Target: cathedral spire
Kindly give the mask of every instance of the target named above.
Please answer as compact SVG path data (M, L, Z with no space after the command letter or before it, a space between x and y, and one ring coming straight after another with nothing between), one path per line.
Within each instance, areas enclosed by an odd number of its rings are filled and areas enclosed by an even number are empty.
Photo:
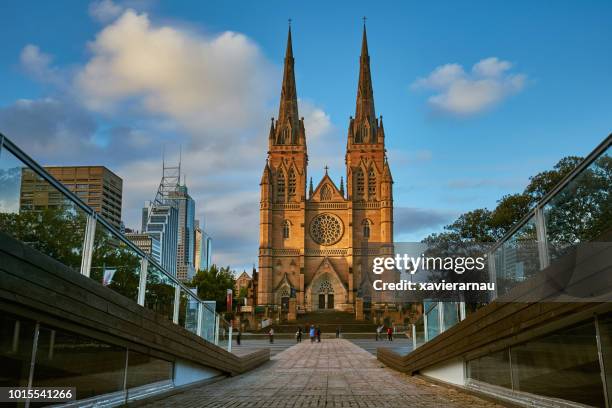
M284 70L282 86L278 120L279 125L283 126L290 125L292 129L292 132L297 132L299 127L299 121L297 97L296 85L294 73L294 61L292 47L291 26L289 26L286 52L284 62Z
M371 127L375 122L375 112L370 67L370 60L368 52L367 36L365 23L364 19L362 46L360 60L360 66L355 119L359 123L366 119L367 119Z

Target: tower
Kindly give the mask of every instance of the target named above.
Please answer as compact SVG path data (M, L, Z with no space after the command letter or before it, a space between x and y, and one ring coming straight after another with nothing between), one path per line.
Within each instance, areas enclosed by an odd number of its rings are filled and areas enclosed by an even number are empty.
M290 262L293 276L288 278L291 282L290 287L299 286L300 277L295 275L296 269L303 270L303 255L294 249L304 247L304 239L303 230L306 194L307 164L308 160L304 124L303 118L299 118L291 30L289 26L278 118L272 119L268 140L268 155L261 180L260 223L259 274L258 299L261 304L270 304L277 303L274 294L277 282L274 278L275 270L284 270L290 265L283 265L284 261ZM285 248L290 248L294 251L284 251L299 256L290 260L279 259L273 264L274 254Z

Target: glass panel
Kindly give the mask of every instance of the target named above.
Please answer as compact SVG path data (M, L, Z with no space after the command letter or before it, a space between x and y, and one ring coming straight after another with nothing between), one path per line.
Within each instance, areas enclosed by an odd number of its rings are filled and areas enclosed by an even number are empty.
M138 292L141 259L137 252L130 247L117 236L113 233L101 222L97 222L90 274L91 278L102 284L135 301L137 300Z
M197 328L198 308L199 301L192 295L188 293L188 297L186 307L186 317L184 327L193 333L196 333Z
M580 242L593 241L598 241L601 236L612 229L612 148L608 148L604 153L553 197L544 208L545 221L549 247L550 258L553 260L563 255L573 245Z
M145 307L146 307L166 317L170 320L173 320L175 289L175 284L171 278L166 275L158 268L150 263L149 262L147 274L147 281L145 299Z
M495 268L496 274L498 295L501 296L509 292L514 286L523 281L536 274L540 270L535 221L534 216L531 219L503 243L494 253Z
M459 303L455 302L443 302L443 318L444 330L447 330L452 327L459 322Z
M599 407L605 406L602 382L597 348L595 326L593 320L588 323L564 329L554 333L511 348L512 364L515 370L514 383L515 389L540 395L554 397Z
M468 362L468 376L472 379L508 388L512 388L509 357L509 353L507 349L472 360Z
M204 303L203 305L202 328L202 337L206 340L210 342L214 342L215 326L215 321L216 315L214 310L214 306Z
M599 317L599 332L604 370L607 388L607 394L609 399L608 406L612 403L612 313L607 313L609 314Z
M427 313L427 328L426 326L427 333L427 337L428 341L431 340L439 334L440 332L439 306L438 302L434 302L432 306Z
M0 386L3 387L27 386L30 366L35 324L33 321L27 320L2 313L0 316Z
M86 213L73 203L52 185L40 177L15 157L8 150L3 149L0 155L0 230L29 245L63 263L77 272L80 271L82 250L86 220Z
M76 399L81 399L112 392L123 390L126 352L124 348L112 345L84 336L61 330L41 326L37 351L33 385L37 387L60 387L68 385L76 388Z
M183 289L181 287L180 292L180 298L179 315L179 319L178 324L183 327L185 327L188 306L189 300L189 296L187 292Z
M415 339L414 344L415 348L420 346L425 343L425 331L423 315L422 317L421 315L415 324Z
M227 349L228 345L229 335L229 328L230 328L229 324L225 319L221 318L219 324L219 338L218 346Z
M128 389L156 382L168 380L172 379L173 366L171 362L140 353L129 349L128 354L128 361L127 380L126 384Z

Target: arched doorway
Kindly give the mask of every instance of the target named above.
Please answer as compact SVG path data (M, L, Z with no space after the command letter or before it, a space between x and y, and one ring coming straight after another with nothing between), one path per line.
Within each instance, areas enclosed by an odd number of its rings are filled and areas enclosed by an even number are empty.
M318 310L334 310L334 290L332 285L328 278L320 280L317 288L315 288L316 298L318 301Z

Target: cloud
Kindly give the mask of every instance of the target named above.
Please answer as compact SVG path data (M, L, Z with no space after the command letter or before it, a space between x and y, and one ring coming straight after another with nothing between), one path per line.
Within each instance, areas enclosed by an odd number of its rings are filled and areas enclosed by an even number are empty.
M90 3L88 10L90 16L99 22L103 23L107 23L117 18L124 10L123 6L119 5L115 3L111 0L101 0Z
M428 99L429 105L438 112L460 116L468 116L480 113L491 108L510 96L519 92L524 89L527 79L526 75L509 73L512 67L511 62L500 60L494 56L477 62L468 74L460 64L448 64L437 67L426 77L417 79L410 87L414 90L427 90L435 92Z
M448 224L457 214L453 212L428 209L423 208L397 207L394 210L394 230L396 235L412 233L428 230L428 232L434 232L442 226Z
M24 70L31 76L37 80L45 83L49 83L57 85L61 85L62 81L61 73L51 65L53 58L52 56L41 51L39 47L32 44L27 44L22 50L20 57L20 63Z

